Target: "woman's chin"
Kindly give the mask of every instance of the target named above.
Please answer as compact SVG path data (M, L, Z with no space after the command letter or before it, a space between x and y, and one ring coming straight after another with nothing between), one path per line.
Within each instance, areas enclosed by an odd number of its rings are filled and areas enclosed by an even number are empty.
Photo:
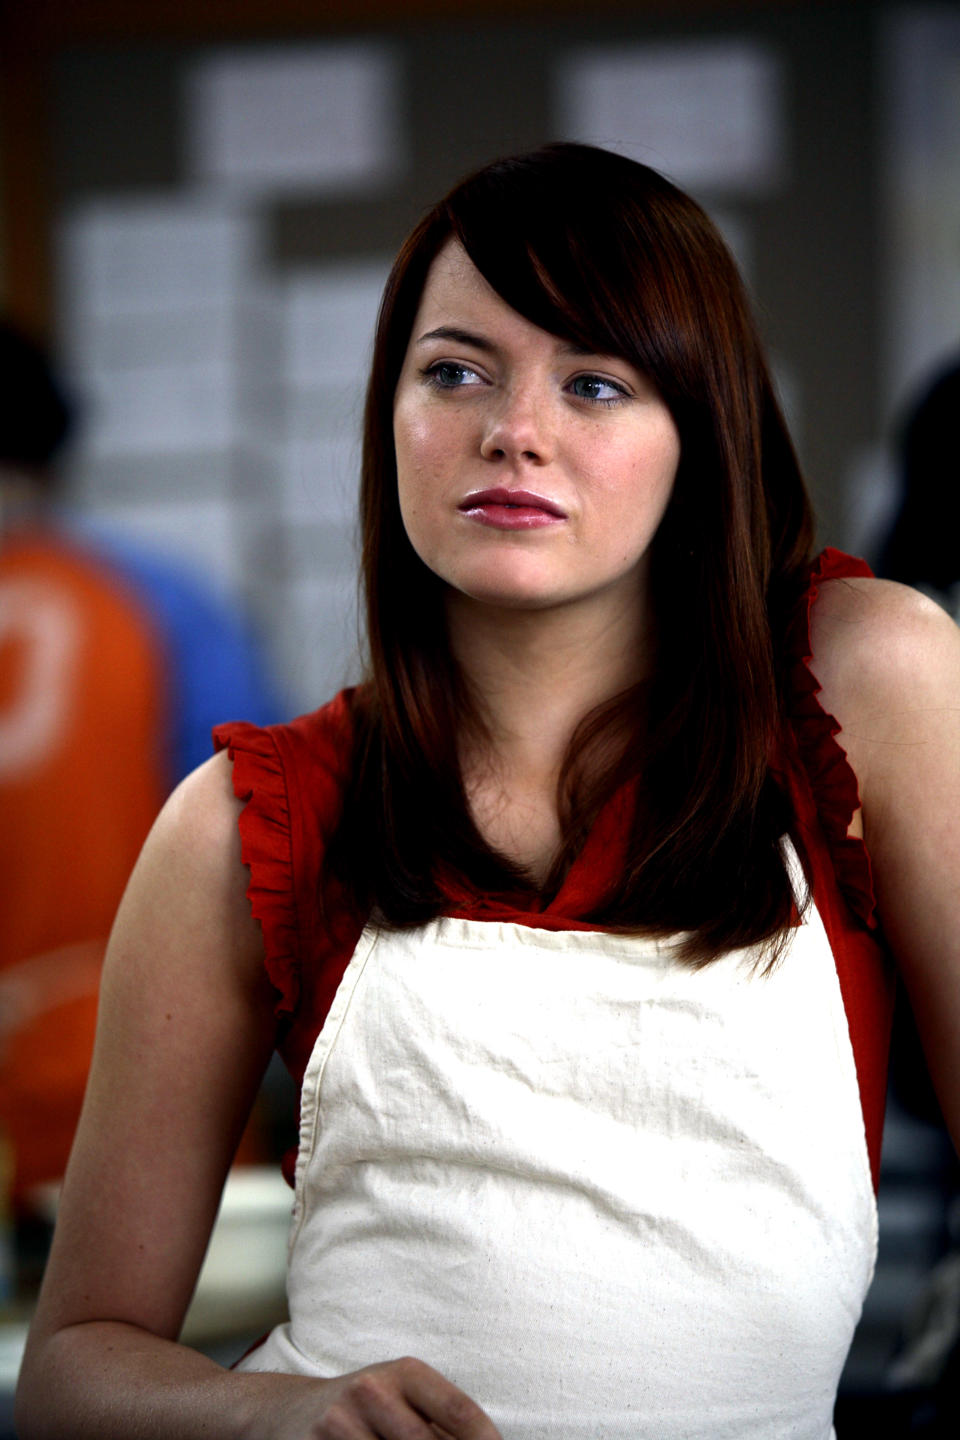
M547 611L568 603L569 597L558 593L554 588L529 584L478 584L469 586L447 587L452 607L470 610L478 607L486 609L505 611Z

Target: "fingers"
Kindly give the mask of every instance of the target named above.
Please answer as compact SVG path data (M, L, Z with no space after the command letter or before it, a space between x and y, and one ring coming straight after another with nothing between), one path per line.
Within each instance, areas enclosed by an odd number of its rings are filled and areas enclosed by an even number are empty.
M502 1440L489 1418L472 1399L424 1362L409 1357L369 1367L333 1382L336 1394L330 1395L317 1434L331 1440L432 1440L439 1436L447 1440Z
M499 1432L479 1405L464 1392L423 1362L409 1357L397 1363L403 1368L406 1395L412 1404L441 1434L445 1432L456 1440L501 1440Z
M370 1440L371 1436L381 1440L433 1440L430 1424L411 1404L404 1391L402 1362L383 1365L373 1366L345 1377L338 1384L336 1397L324 1411L322 1433L324 1440Z

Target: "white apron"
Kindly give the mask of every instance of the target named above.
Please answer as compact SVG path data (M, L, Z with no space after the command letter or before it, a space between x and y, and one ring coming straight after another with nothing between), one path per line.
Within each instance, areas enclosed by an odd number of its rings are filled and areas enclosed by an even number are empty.
M288 1283L291 1318L243 1362L243 1368L331 1376L410 1353L435 1366L480 1403L508 1440L829 1440L836 1386L875 1264L876 1214L854 1061L834 961L820 917L812 904L772 976L753 973L751 952L735 952L696 972L676 961L667 942L590 932L549 932L515 924L441 919L413 932L364 932L305 1071Z

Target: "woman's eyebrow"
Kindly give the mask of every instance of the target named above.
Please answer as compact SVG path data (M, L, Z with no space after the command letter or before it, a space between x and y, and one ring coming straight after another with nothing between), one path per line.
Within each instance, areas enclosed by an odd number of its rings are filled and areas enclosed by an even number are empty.
M470 346L481 351L490 353L496 351L498 347L491 341L483 336L456 326L440 326L425 333L417 339L416 344L421 344L434 340L445 340ZM560 347L561 353L581 357L593 355L600 356L607 353L601 349L592 349L572 341L564 341Z
M420 344L433 340L447 340L460 344L465 344L485 352L493 352L496 348L493 343L484 337L463 329L451 326L440 326L419 337L416 343Z

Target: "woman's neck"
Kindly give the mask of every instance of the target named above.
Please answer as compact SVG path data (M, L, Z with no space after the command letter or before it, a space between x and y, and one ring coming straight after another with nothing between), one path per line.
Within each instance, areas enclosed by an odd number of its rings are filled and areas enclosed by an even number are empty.
M649 650L648 626L636 603L611 614L610 607L569 606L544 611L499 609L476 604L458 595L449 598L448 613L452 651L479 701L484 733L477 747L465 736L465 779L471 770L493 768L504 782L536 787L555 784L574 731L587 713L644 677Z
M480 732L460 736L460 759L464 788L475 824L489 845L523 866L537 883L543 884L563 843L557 803L558 782L574 731L587 714L644 677L649 646L648 629L635 602L617 615L609 606L573 606L546 611L496 610L453 595L447 605L452 650L478 702Z

